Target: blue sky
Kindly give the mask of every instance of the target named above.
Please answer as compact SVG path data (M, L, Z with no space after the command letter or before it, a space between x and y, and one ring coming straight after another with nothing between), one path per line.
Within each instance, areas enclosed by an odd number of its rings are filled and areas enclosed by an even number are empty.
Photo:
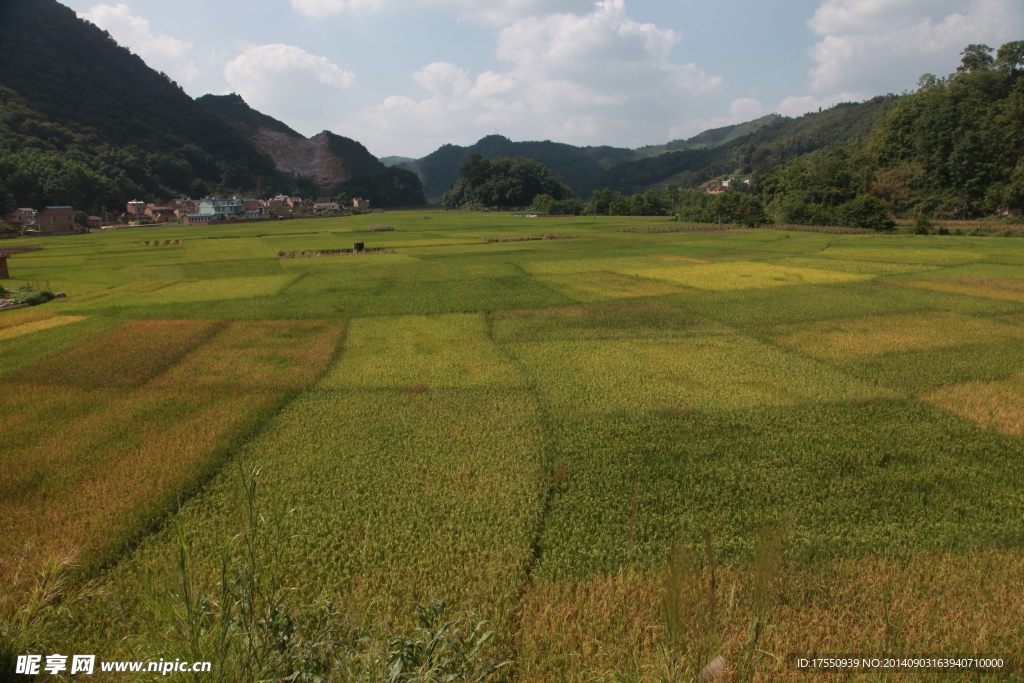
M444 143L469 144L495 131L516 140L548 139L582 145L606 144L629 147L659 143L774 112L794 116L835 103L913 88L921 73L947 74L957 67L959 51L969 43L999 44L1024 38L1023 0L814 0L710 2L637 0L179 0L65 0L66 4L177 81L192 95L237 92L255 107L309 136L325 129L357 139L377 155L423 156Z

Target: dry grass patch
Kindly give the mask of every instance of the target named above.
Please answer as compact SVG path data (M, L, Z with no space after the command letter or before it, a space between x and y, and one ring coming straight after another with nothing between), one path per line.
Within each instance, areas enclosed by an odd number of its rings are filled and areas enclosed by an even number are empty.
M939 388L921 396L922 399L971 421L985 428L999 431L1007 434L1024 437L1024 374L1002 380L992 381L977 381Z
M898 283L906 286L994 299L1019 302L1024 303L1024 281L1012 278L945 278L947 279L898 281Z
M882 354L934 348L998 343L1024 338L1024 328L996 321L954 313L942 312L914 315L876 316L774 327L770 333L776 340L817 358L838 361Z
M678 293L686 290L684 288L662 281L625 275L611 272L598 272L569 275L541 275L538 279L560 292L583 303L623 298L633 298Z
M784 266L757 262L736 261L697 266L646 268L633 271L616 268L617 272L676 283L699 289L712 290L731 290L760 288L790 285L831 283L860 281L873 278L871 274L841 272Z
M833 258L793 257L773 262L779 265L865 274L885 275L927 271L935 269L939 266L921 264L875 261L862 261Z
M846 655L1003 654L1019 674L1024 655L1024 598L1018 588L1024 580L1024 559L1019 552L992 551L969 554L931 554L891 560L875 557L835 561L814 567L785 568L769 589L770 608L766 619L773 627L765 630L758 644L766 657L747 681L793 681L787 661L789 654ZM666 624L661 606L664 593L662 573L623 573L596 577L579 583L538 581L529 589L521 605L518 635L518 679L534 683L663 682L662 646L665 641ZM721 653L731 670L721 681L738 681L754 613L754 578L749 572L726 566L718 569L716 590L721 613L733 600L733 609L724 619ZM882 679L864 673L840 678L855 681L974 681L976 674L886 673ZM695 609L684 624L699 635L703 615ZM799 680L841 680L833 674L800 674Z
M138 386L167 369L188 352L203 343L220 329L222 322L209 320L132 320L84 344L73 351L39 361L15 373L9 380L14 383L68 385L91 387L123 387Z
M52 316L10 327L0 328L0 341L44 330L79 321L85 319L85 316Z

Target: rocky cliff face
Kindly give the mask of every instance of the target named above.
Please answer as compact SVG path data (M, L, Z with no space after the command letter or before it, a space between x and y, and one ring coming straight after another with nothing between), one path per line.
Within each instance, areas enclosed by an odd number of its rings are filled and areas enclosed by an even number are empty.
M299 175L312 176L321 188L332 188L337 183L351 179L352 173L330 148L329 133L325 131L308 139L299 137L294 137L282 132L273 131L268 128L261 128L252 139L258 150L269 155L273 160L278 170L289 172Z

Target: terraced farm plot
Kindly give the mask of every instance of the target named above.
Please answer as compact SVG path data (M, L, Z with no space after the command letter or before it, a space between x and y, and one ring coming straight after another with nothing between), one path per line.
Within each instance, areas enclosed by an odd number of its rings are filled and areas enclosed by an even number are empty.
M972 421L985 428L1020 437L1024 435L1024 373L994 381L977 381L941 387L923 395L922 399L962 417Z
M860 281L870 279L871 275L867 274L820 270L754 262L737 261L729 263L718 263L703 265L638 269L633 273L637 276L681 284L690 287L709 290L729 290L774 287L788 285L818 284ZM629 270L617 269L619 273L630 274Z
M774 339L813 357L832 361L855 360L863 357L889 353L955 346L987 345L1014 340L1024 340L1024 327L1003 322L997 318L980 318L951 313L932 313L919 315L877 316L777 327L771 333Z
M346 343L346 361L331 371L322 385L329 388L380 388L403 389L420 392L438 388L464 388L488 386L520 387L524 381L516 368L491 340L484 315L478 314L450 314L452 315L387 317L355 320L350 327Z
M0 340L7 339L75 322L85 319L85 316L63 316L57 315L40 319L33 322L28 322L8 327L0 328Z
M537 276L540 280L554 289L580 302L604 301L611 299L657 296L682 292L683 288L666 282L609 272L598 272L567 275L547 275Z
M1002 278L944 278L931 280L907 280L900 283L906 286L914 287L995 299L1024 303L1024 279Z
M0 489L0 532L8 559L13 563L25 543L35 544L37 553L72 551L91 567L109 559L215 470L225 454L288 393L308 385L331 360L340 332L337 327L306 323L236 323L227 327L212 321L134 321L121 326L81 347L91 362L74 364L67 356L25 368L3 386L6 399L0 428L6 477ZM145 382L171 367L188 353L179 366L144 387ZM0 577L7 579L14 565L0 563ZM224 391L223 381L230 382L230 392Z
M88 306L71 305L75 308L89 308L123 306L139 307L184 302L201 302L231 299L241 299L275 295L287 286L296 276L283 274L273 276L221 278L174 283L169 285L165 282L154 284L154 290L141 292L120 291L92 300Z
M755 406L793 405L805 402L863 399L887 395L887 391L847 376L835 369L780 350L738 334L672 339L554 342L536 342L509 346L517 361L529 371L546 403L558 414L576 415L622 411L634 413L660 409L674 411L745 408Z

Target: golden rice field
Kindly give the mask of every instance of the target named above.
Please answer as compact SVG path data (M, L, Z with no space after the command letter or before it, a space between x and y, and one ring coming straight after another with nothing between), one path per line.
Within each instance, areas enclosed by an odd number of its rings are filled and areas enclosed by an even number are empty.
M532 222L502 214L391 212L392 231L372 232L373 216L202 227L161 227L25 241L45 248L9 258L13 286L44 281L68 297L0 315L0 681L30 679L12 672L17 655L96 652L99 660L211 660L212 672L180 680L464 683L677 683L693 681L1024 681L1024 241L1009 237L856 235L764 230L619 232L628 218L569 218ZM797 672L793 657L997 657L999 670ZM347 250L356 241L395 252L284 260L280 252ZM96 670L96 681L153 681L153 674ZM552 230L572 239L528 239Z

